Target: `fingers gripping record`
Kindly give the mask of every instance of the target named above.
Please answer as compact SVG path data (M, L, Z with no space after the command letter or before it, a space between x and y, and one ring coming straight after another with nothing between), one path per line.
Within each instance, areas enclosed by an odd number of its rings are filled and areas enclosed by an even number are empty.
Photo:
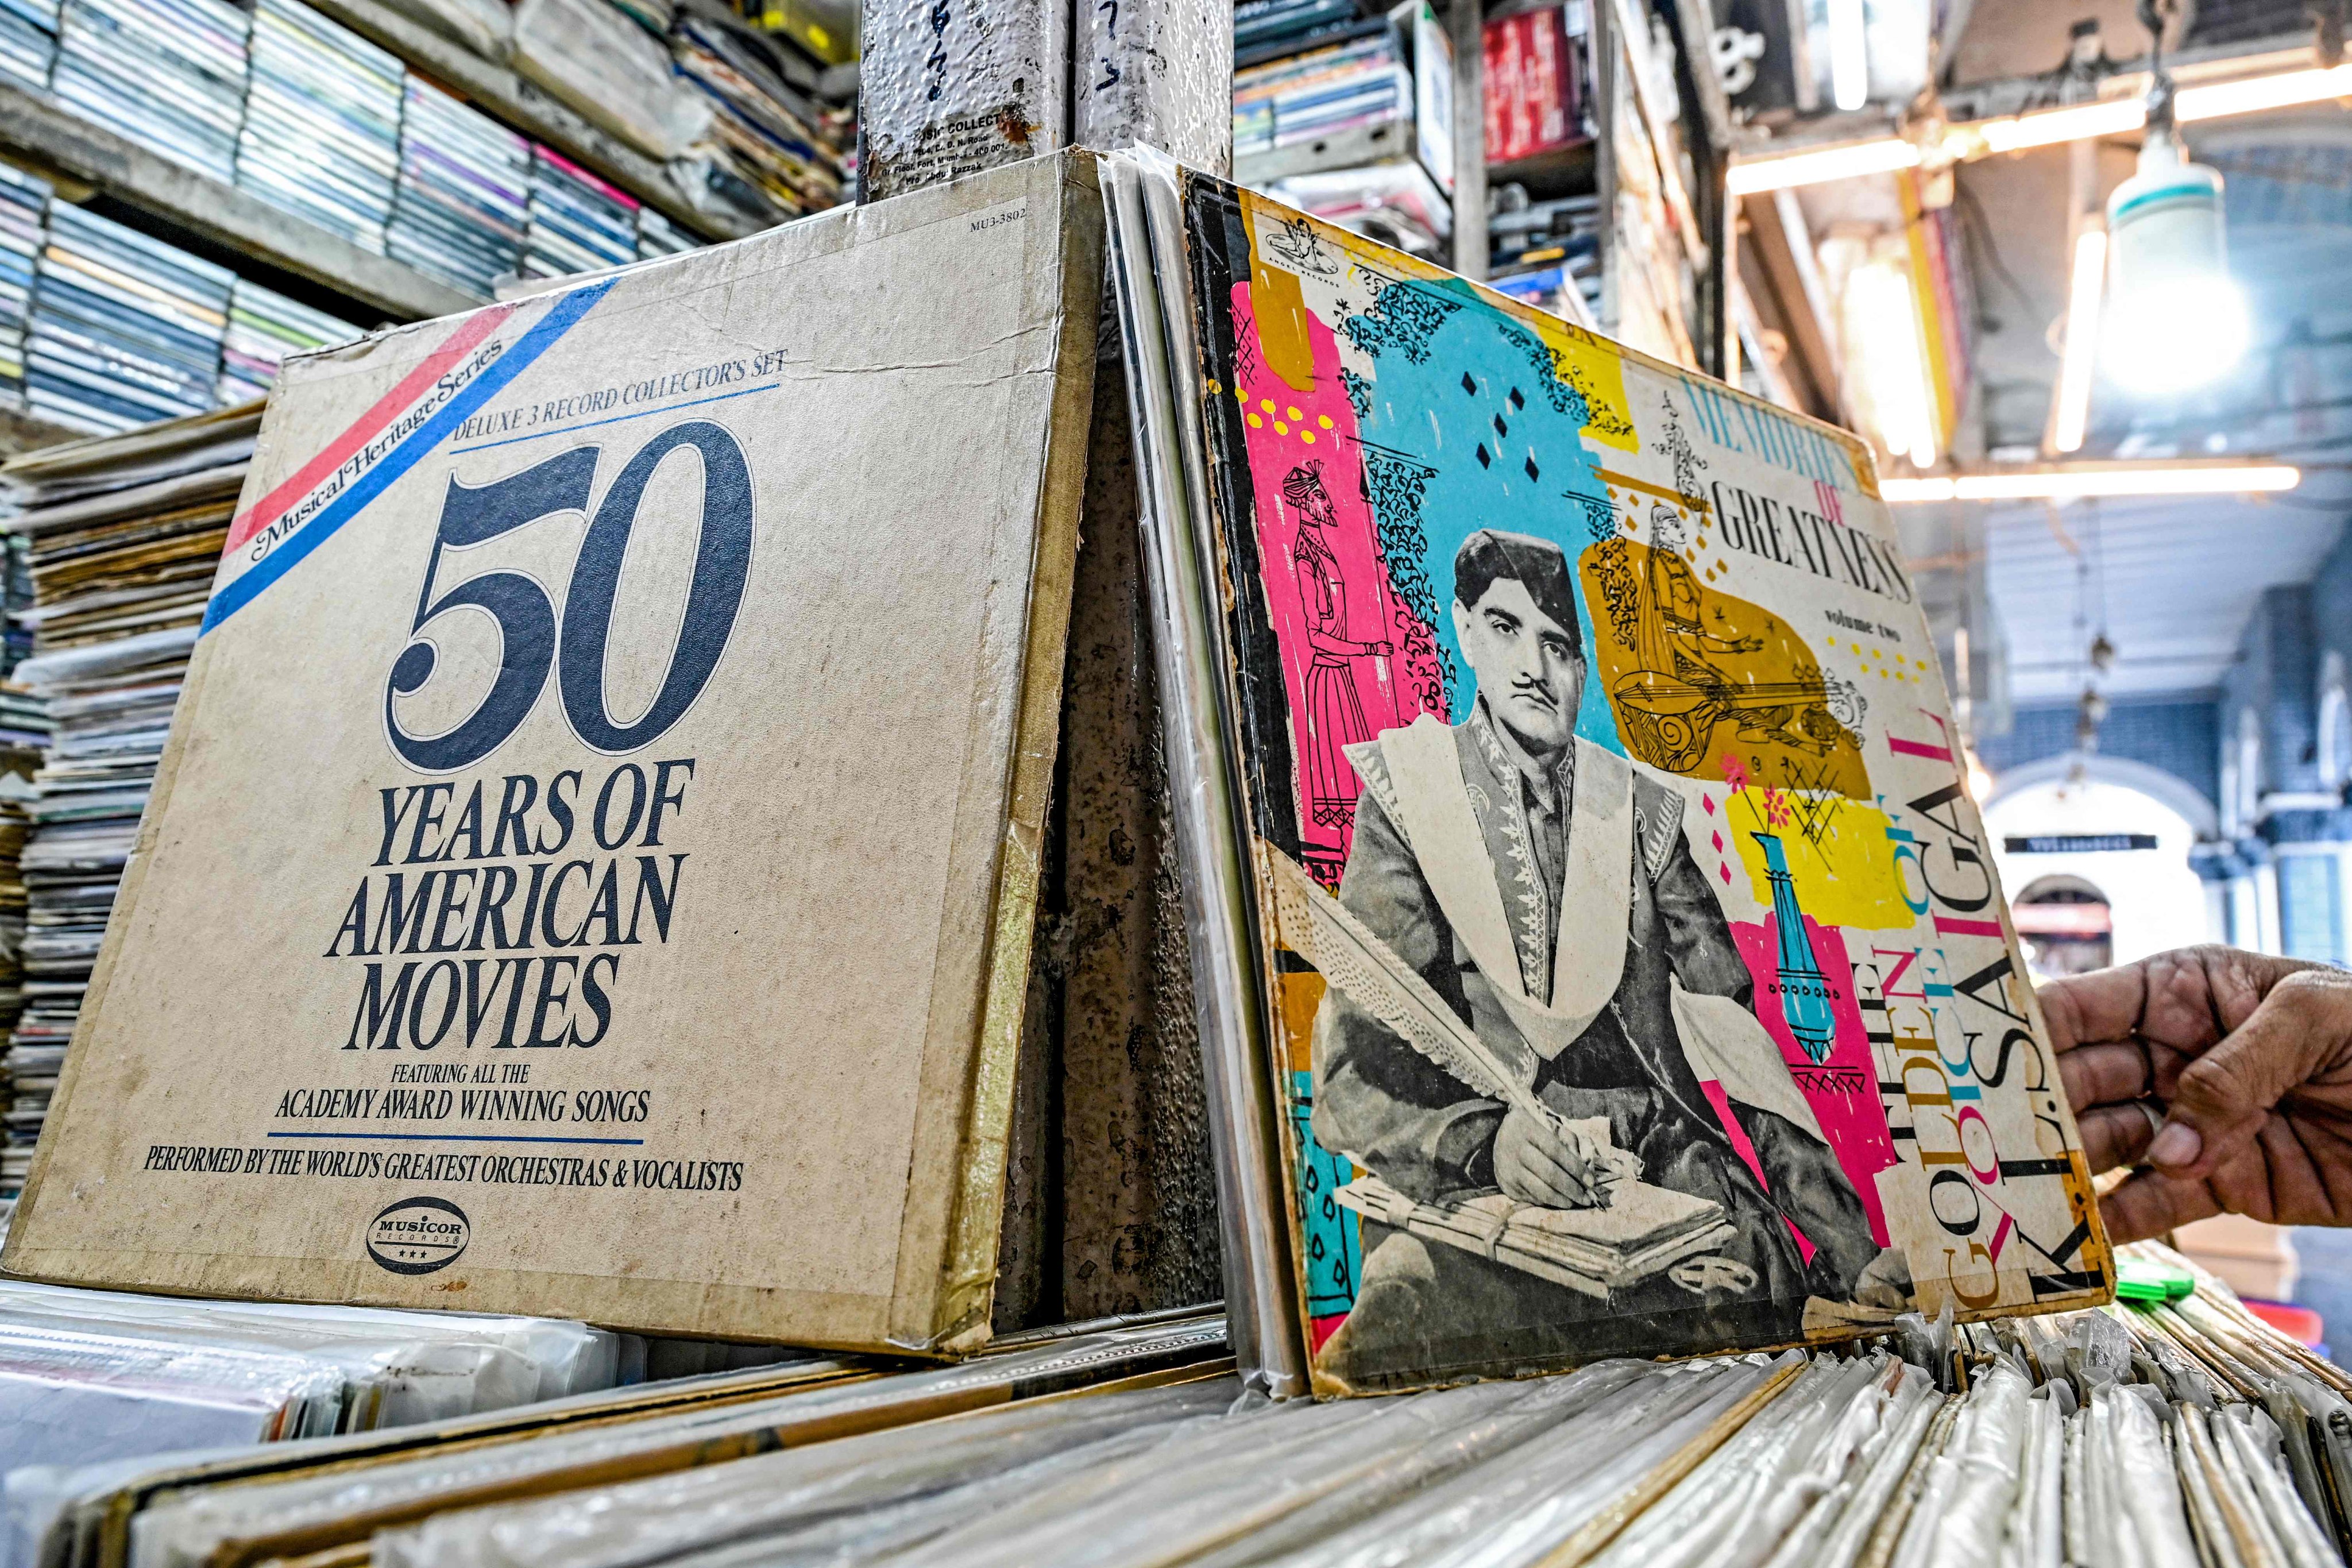
M2042 996L2094 1171L2147 1163L2102 1202L2110 1232L2118 1242L2148 1236L2226 1210L2285 1224L2352 1222L2352 975L2293 961L2208 947L2165 954L2118 969L2053 982Z

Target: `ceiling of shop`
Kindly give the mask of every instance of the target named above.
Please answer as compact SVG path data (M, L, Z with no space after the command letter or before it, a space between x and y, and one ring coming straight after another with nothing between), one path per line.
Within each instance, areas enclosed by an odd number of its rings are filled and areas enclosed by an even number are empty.
M2088 643L2103 626L2118 656L2102 689L2115 696L2210 689L2221 681L2263 589L2309 579L2344 531L2341 509L2311 510L2308 497L2292 502L2218 500L2152 504L2108 501L2071 505L2053 516L2045 506L1996 509L1983 520L1987 592L2006 634L2011 702L2025 705L2072 700L2084 689Z
M2307 465L2304 489L2281 501L2199 500L2073 506L2058 516L2038 504L1982 513L1985 584L2005 629L2011 698L2020 704L2071 700L2084 685L2084 649L2103 618L2119 658L2103 688L2116 695L2210 689L2226 670L2263 588L2308 579L2342 532L2352 493L2345 473L2320 466L2352 458L2352 293L2339 280L2352 277L2352 114L2326 110L2193 128L2190 153L2221 167L2227 180L2232 267L2252 306L2259 346L2237 374L2191 398L2161 405L2135 402L2126 387L2101 386L2084 457L2273 453ZM1979 315L1976 349L1980 420L1961 458L2035 455L2058 369L2055 326L2063 310L2071 204L2081 178L2097 201L2134 169L2137 141L2111 141L2083 155L2057 147L1964 165L1957 184ZM2074 19L2096 17L2109 55L2128 58L2146 46L2127 0L2082 0L2054 7L2031 0L1978 0L1954 56L1953 83L2036 75L2060 64ZM2304 26L2300 13L2256 0L2205 4L2191 25L2189 45L2264 39Z

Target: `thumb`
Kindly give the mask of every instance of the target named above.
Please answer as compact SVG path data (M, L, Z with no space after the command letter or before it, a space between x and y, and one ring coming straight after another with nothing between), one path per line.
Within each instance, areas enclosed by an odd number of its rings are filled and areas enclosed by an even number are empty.
M2148 1146L2147 1161L2174 1179L2202 1180L2250 1143L2281 1098L2312 1079L2342 1054L2352 1038L2352 991L2327 971L2307 971L2283 976L2240 1026L2185 1067L2168 1101L2166 1121Z

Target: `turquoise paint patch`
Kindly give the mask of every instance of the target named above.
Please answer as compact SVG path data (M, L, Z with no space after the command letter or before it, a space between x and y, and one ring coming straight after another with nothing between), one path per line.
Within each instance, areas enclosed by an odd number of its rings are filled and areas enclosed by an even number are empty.
M1359 424L1367 447L1381 449L1433 470L1421 492L1418 523L1428 542L1424 569L1437 602L1434 635L1448 671L1448 714L1458 722L1468 711L1476 691L1453 623L1454 557L1470 533L1488 527L1546 538L1562 545L1574 573L1594 540L1589 502L1607 505L1607 489L1581 432L1590 416L1581 394L1560 380L1551 366L1550 351L1527 328L1459 282L1444 285L1390 284L1365 311L1342 322L1342 334L1374 360L1368 406ZM1623 754L1612 710L1589 666L1577 728L1588 740ZM1576 599L1589 660L1596 637L1579 580Z
M1294 1072L1291 1112L1302 1152L1297 1170L1308 1317L1318 1319L1342 1315L1352 1308L1361 1276L1361 1249L1359 1215L1336 1202L1337 1191L1354 1178L1350 1163L1323 1149L1315 1140L1310 1126L1313 1089L1311 1071Z

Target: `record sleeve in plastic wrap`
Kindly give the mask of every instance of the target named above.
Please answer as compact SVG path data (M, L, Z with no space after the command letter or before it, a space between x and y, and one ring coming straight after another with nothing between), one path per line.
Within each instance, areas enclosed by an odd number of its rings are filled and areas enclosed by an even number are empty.
M272 396L171 741L5 1258L9 1271L52 1281L184 1292L549 1314L648 1331L946 1353L984 1340L1076 544L1098 301L1101 205L1083 154L1032 163L290 361Z
M1255 1022L1202 1023L1229 1075L1271 1079L1274 1126L1252 1131L1246 1095L1227 1099L1225 1181L1258 1211L1227 1266L1283 1255L1280 1280L1239 1279L1228 1297L1256 1303L1268 1384L1362 1393L1641 1355L1783 1345L1864 1332L1906 1307L1982 1317L2105 1300L2113 1275L2079 1142L1987 847L1937 657L1866 447L1849 433L1798 416L1220 181L1169 168L1113 205L1112 252L1129 330L1161 333L1165 383L1134 389L1166 482L1147 493L1147 527L1184 542L1154 585L1195 661L1163 666L1201 742L1183 799L1197 827L1228 812L1244 841L1245 909L1217 909L1215 876L1194 879L1195 953L1246 952Z

